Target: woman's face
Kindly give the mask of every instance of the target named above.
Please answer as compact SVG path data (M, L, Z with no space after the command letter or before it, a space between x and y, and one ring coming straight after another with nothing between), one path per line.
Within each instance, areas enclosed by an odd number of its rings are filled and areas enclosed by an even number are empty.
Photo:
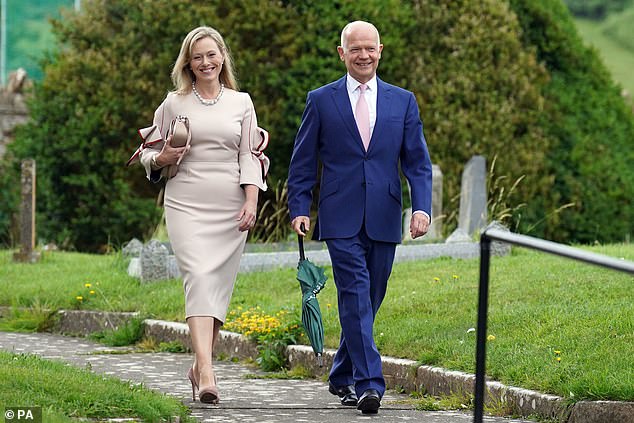
M221 71L224 58L220 49L215 41L210 36L197 40L193 45L191 59L189 63L194 74L196 82L209 82L218 81L219 76Z

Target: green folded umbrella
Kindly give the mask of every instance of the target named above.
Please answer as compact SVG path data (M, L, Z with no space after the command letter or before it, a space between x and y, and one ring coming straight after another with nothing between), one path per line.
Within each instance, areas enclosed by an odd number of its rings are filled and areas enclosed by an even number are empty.
M304 257L303 238L298 236L300 255L300 259L298 265L297 280L299 281L302 293L302 322L304 329L318 360L319 367L323 367L323 362L322 357L324 345L324 331L321 311L319 305L316 295L325 285L327 278L322 267L317 266Z

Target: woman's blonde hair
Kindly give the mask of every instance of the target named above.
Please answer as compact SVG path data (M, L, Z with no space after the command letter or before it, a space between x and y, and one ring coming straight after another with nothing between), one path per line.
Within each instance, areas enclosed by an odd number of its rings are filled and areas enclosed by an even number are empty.
M179 94L186 94L192 91L192 83L195 77L193 72L190 68L189 64L191 60L193 46L195 42L207 37L211 38L219 47L224 58L224 62L219 76L220 82L224 84L227 88L238 90L238 84L236 79L231 55L220 33L211 27L201 26L190 31L183 41L180 51L173 68L171 75L172 80L175 88L175 92Z

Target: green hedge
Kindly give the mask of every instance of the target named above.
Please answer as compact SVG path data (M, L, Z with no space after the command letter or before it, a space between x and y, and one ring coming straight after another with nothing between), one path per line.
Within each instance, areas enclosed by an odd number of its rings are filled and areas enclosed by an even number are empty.
M537 1L546 11L528 2L493 0L473 1L389 0L309 2L299 0L271 1L250 0L190 2L185 0L142 2L119 0L115 2L82 2L82 12L54 24L60 48L46 63L44 80L39 84L30 106L32 121L19 131L11 149L17 158L34 157L38 162L38 227L42 238L82 250L96 250L150 233L160 216L153 202L158 189L147 182L140 168L124 169L123 164L138 142L135 130L149 123L154 109L172 86L168 76L184 35L193 27L207 23L223 32L235 58L241 88L252 95L261 125L269 130L272 139L268 152L272 159L270 186L285 178L294 140L308 91L340 77L346 71L336 52L340 30L349 21L359 19L373 21L381 32L384 49L378 75L383 79L416 92L433 162L439 164L445 176L445 209L456 209L462 166L474 153L497 158L496 173L506 178L508 186L524 175L512 202L528 204L523 215L514 217L525 229L542 221L545 215L568 200L578 203L574 220L548 219L536 229L553 238L573 240L620 239L633 223L616 224L599 236L588 215L612 223L631 212L616 211L613 200L597 205L593 199L605 200L616 191L618 199L631 192L634 178L621 168L631 160L622 142L631 134L632 118L625 116L617 95L606 88L611 84L594 54L579 46L563 47L577 36L560 1ZM606 157L582 162L587 148L609 140ZM577 187L596 183L597 172L614 171L610 179L582 192ZM594 62L591 73L572 65L578 58ZM581 93L597 90L611 95L587 98ZM560 168L554 165L562 156L571 161ZM570 63L560 70L553 63Z
M634 196L634 122L632 113L621 96L619 87L615 85L595 51L584 47L568 11L563 4L549 0L512 0L511 5L519 17L524 30L523 41L525 45L536 48L537 57L550 70L551 80L543 91L547 101L540 120L540 127L554 142L547 156L547 171L554 183L529 205L527 222L541 221L546 212L563 204L574 203L574 207L546 217L545 224L537 228L537 234L551 239L569 242L622 241L634 232L634 208L631 203Z

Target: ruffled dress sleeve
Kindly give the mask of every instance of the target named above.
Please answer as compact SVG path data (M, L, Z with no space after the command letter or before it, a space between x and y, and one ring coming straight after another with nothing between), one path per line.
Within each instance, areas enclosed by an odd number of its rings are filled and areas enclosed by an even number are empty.
M240 185L255 185L263 191L267 190L266 177L270 164L268 157L263 152L268 143L268 133L257 125L257 119L253 103L249 95L244 93L245 104L243 109L245 110L242 122L239 156L240 176Z
M172 119L169 105L170 93L168 95L156 110L154 114L153 125L155 132L156 130L163 140L147 146L140 154L139 158L141 163L145 169L147 178L153 182L158 182L164 175L165 168L155 168L152 164L154 157L159 154L163 147L167 134L169 123Z

